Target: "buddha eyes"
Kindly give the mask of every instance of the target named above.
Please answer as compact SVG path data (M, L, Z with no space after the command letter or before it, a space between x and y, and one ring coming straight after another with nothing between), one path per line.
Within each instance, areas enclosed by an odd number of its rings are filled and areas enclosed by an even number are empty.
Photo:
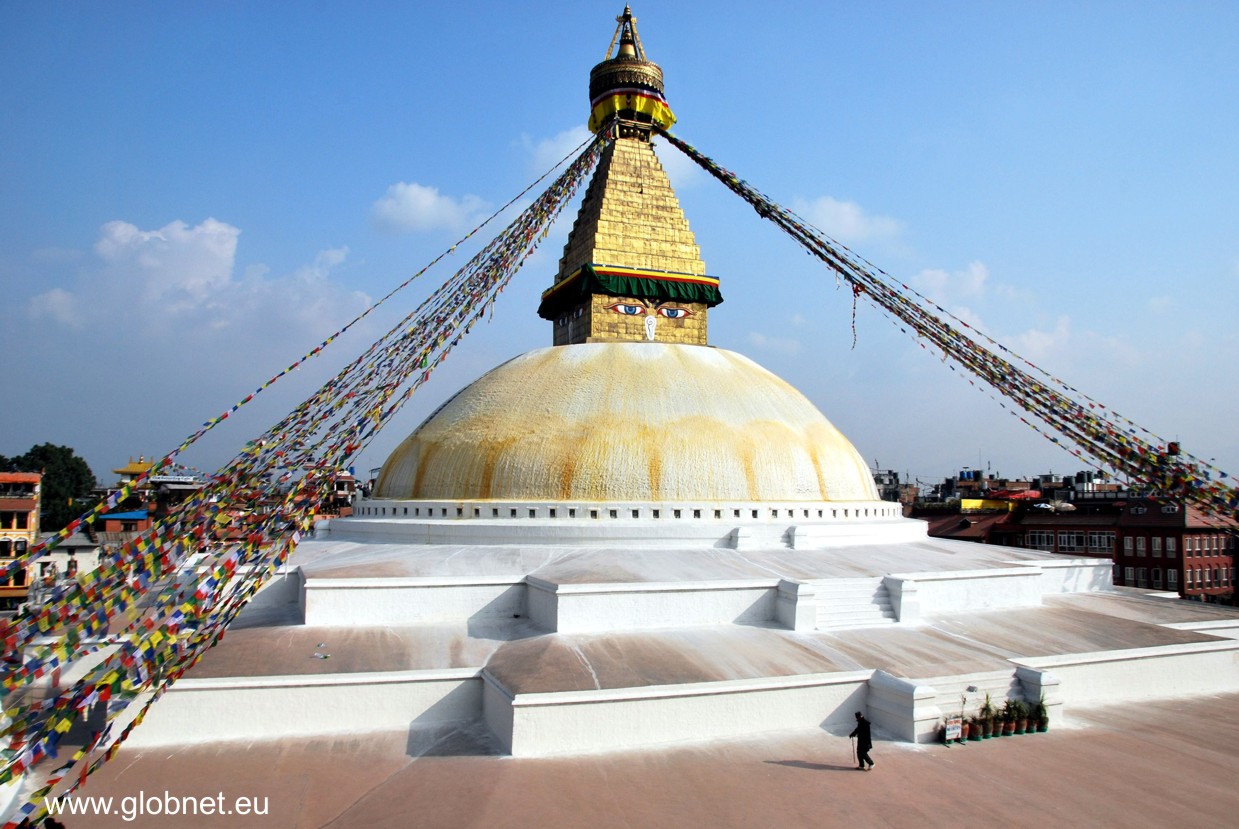
M628 303L617 303L607 307L608 309L620 314L629 316L642 315L645 310L642 306Z
M609 310L627 316L635 316L647 314L647 310L644 306L632 303L619 302L606 307ZM675 307L660 307L654 312L659 316L670 319L683 319L693 315L693 312L683 308Z
M683 319L693 314L688 309L673 307L660 307L657 312L661 316L672 319Z

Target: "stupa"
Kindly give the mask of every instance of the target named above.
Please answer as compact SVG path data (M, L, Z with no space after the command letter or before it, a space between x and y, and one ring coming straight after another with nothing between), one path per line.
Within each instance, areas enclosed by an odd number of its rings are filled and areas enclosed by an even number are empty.
M709 346L707 317L723 300L651 143L652 127L673 124L660 68L646 58L631 11L625 8L604 59L590 74L590 127L612 135L538 312L552 326L552 345L504 362L450 398L391 453L372 493L349 517L325 522L199 665L170 689L127 743L131 748L379 731L409 731L410 746L430 744L447 730L517 757L626 749L798 729L848 729L861 708L887 739L931 740L945 716L979 705L984 695L1044 702L1056 722L1078 704L1239 689L1239 617L1144 591L1112 589L1109 562L929 538L924 523L903 517L899 505L879 500L869 470L852 444L796 389L740 354Z

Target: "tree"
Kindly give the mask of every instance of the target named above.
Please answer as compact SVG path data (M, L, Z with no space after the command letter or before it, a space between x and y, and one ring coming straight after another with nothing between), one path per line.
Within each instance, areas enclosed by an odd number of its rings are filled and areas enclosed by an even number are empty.
M69 447L46 443L32 447L26 454L7 459L0 455L0 467L15 472L42 472L40 532L57 532L92 505L89 496L97 483L94 475L87 463Z

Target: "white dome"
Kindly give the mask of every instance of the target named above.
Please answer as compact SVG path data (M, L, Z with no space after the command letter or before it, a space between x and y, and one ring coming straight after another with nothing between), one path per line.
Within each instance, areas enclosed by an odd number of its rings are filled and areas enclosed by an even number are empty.
M462 390L423 423L388 458L378 480L374 497L391 499L591 501L878 501L870 470L852 444L795 388L740 354L710 347L656 343L595 343L532 350L496 368Z

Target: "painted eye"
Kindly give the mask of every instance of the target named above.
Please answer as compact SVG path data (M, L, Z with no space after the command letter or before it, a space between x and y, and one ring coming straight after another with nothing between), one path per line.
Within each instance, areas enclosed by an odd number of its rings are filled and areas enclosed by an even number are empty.
M628 303L617 303L607 307L608 309L620 314L629 316L642 315L646 312L642 306Z
M684 308L670 307L660 307L657 312L661 316L672 319L682 319L692 315L694 313Z

